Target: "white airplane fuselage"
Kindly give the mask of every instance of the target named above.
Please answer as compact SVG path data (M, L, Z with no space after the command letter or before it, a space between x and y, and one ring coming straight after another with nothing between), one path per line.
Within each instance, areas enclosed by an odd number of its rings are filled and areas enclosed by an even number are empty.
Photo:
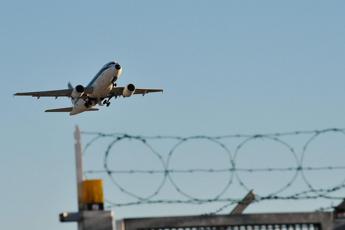
M68 82L68 88L60 89L39 91L21 92L14 93L14 96L28 96L35 97L38 99L42 97L58 98L65 97L70 98L72 102L72 106L60 108L54 108L45 110L45 112L52 112L56 113L61 112L67 112L71 115L75 115L87 111L96 111L100 109L94 108L97 104L101 106L106 105L107 107L111 104L110 100L113 98L122 97L126 98L135 95L145 95L149 93L163 92L163 89L155 88L137 88L134 84L130 83L125 86L117 86L116 82L119 78L122 72L121 66L116 62L109 62L102 67L90 82L88 85L84 86L79 84L74 87Z
M78 114L88 110L93 107L97 104L102 105L102 100L108 96L110 92L113 88L116 81L120 76L122 72L122 68L119 64L114 62L110 62L102 67L101 69L87 86L93 88L92 93L87 94L87 99L83 99L86 97L80 97L72 98L73 108L69 115Z

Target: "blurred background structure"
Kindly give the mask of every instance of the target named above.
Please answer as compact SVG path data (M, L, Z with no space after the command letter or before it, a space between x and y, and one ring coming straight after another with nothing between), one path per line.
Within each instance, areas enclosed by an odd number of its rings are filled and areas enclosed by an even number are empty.
M115 230L113 212L104 210L103 180L99 179L83 179L83 164L82 156L86 154L88 149L104 138L109 139L103 158L103 170L85 170L85 177L95 174L99 176L106 175L116 188L117 192L127 196L132 202L122 202L114 196L117 201L106 200L109 208L114 207L118 210L127 206L154 205L158 206L167 205L199 205L217 203L222 204L218 209L200 216L142 218L138 219L126 219L117 221L117 228L122 230L151 229L313 229L345 229L345 198L344 194L345 180L337 178L338 183L330 187L317 188L307 176L307 172L319 172L324 174L335 170L339 176L345 170L345 166L338 162L334 165L330 165L319 159L312 164L306 161L309 149L320 137L330 135L340 135L345 139L345 129L335 128L331 129L307 131L298 131L283 133L257 134L236 134L220 136L193 136L189 137L173 136L142 136L116 133L112 134L83 132L83 134L92 137L86 145L83 155L80 138L81 134L78 126L75 131L75 148L79 212L75 213L69 213L65 212L60 214L60 222L78 222L78 230ZM263 202L271 200L282 200L290 204L304 200L337 200L339 204L307 213L297 213L243 214L244 210L254 202ZM212 148L203 150L208 152L209 159L197 159L203 155L191 160L195 163L199 161L210 163L217 158L217 147L223 151L223 162L227 162L228 167L220 168L181 168L186 162L177 162L176 166L171 165L172 158L176 158L178 148L191 141L195 141L196 146L205 141L212 144ZM192 174L202 178L206 185L205 191L213 181L204 181L208 174L228 174L228 180L218 180L226 185L216 196L201 198L189 194L174 178L174 174ZM288 182L277 190L270 191L265 195L255 194L252 189L243 199L226 196L231 190L238 190L232 185L236 183L242 188L248 191L249 185L245 183L245 179L238 175L242 172L253 174L264 173L271 175L279 172L277 180L258 181L258 185L264 183L267 188L276 187L276 182L288 178ZM276 146L271 149L270 159L275 159L279 155L280 160L284 160L281 155L288 153L289 157L295 160L294 165L287 167L269 167L273 163L262 159L261 154L267 154L256 147L254 154L246 160L254 161L256 166L263 162L267 167L257 168L240 167L238 158L244 154L248 154L248 145L252 142L264 142L268 140L269 145L284 147L277 151ZM127 168L122 159L118 160L122 169L111 168L111 155L124 150L116 146L126 140L132 142L139 142L142 147L149 149L149 155L144 155L141 161L131 158L136 166L132 168ZM145 197L136 194L136 190L131 191L126 188L126 182L122 186L118 179L122 176L134 176L147 175L154 176L162 175L162 179L157 188L149 195ZM182 198L178 199L167 199L161 198L161 192L169 183ZM166 153L157 151L152 143L158 144L167 140L175 142ZM141 169L147 160L154 167L154 163L149 160L153 156L160 161L162 170L154 168ZM184 177L185 183L193 186L198 191L203 190L195 181ZM292 140L297 141L303 137L304 142L296 142L302 144L300 151ZM297 185L299 176L303 180L305 189ZM227 141L236 139L231 149ZM193 154L189 148L183 155L187 156ZM142 182L148 185L153 183L149 178ZM126 149L126 154L133 155L133 149ZM285 174L293 172L292 178L286 177ZM226 210L227 215L216 215ZM143 155L145 151L140 150L138 154ZM326 147L331 150L331 145ZM255 191L255 186L251 185ZM227 210L231 207L232 211Z

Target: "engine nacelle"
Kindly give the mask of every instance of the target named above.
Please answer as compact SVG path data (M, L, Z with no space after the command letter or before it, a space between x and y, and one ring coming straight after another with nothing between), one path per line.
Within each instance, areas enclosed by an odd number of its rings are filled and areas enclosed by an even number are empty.
M115 72L114 81L115 81L119 78L122 73L122 68L120 64L116 63L115 66Z
M77 98L81 96L83 95L81 94L83 94L85 90L84 86L80 85L77 85L73 90L71 96L73 98Z
M124 89L122 95L124 97L129 97L133 95L135 91L135 86L132 84L128 84Z

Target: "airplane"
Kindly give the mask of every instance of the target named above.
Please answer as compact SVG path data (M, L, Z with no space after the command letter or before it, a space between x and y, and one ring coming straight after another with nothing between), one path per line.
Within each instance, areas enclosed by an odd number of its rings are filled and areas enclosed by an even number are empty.
M72 107L49 109L44 112L69 112L70 115L75 115L87 111L96 111L100 109L94 108L97 104L101 106L105 105L108 107L110 104L110 100L114 97L116 98L120 96L129 97L135 94L139 94L144 95L148 93L159 92L163 92L163 89L154 89L136 88L134 84L129 84L124 87L117 87L116 81L118 80L122 72L122 66L118 63L113 61L104 65L86 87L82 85L78 85L74 87L68 82L68 89L44 91L30 92L23 92L15 93L14 96L30 96L38 98L43 97L70 97L72 102Z

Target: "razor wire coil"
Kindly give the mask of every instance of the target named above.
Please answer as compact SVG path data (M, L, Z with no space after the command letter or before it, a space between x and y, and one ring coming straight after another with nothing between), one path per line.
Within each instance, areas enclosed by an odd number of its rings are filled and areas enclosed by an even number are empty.
M104 153L103 169L99 170L86 170L84 174L106 174L119 191L134 199L132 202L114 202L107 200L108 205L114 207L118 207L149 204L192 204L223 203L223 205L213 213L218 213L239 202L242 199L225 197L226 192L236 179L241 187L248 191L252 189L243 181L239 173L244 172L253 174L263 172L292 172L293 174L286 184L276 190L264 195L257 194L255 202L259 202L269 200L299 200L318 199L339 200L345 197L333 195L336 191L345 191L345 179L340 183L330 187L322 188L318 188L309 181L306 172L321 171L340 171L344 172L345 165L308 166L304 163L306 154L311 144L314 143L319 136L330 134L342 134L345 138L345 129L341 128L333 128L331 129L261 134L239 134L216 136L199 135L186 137L180 136L152 136L132 135L124 133L112 133L108 134L99 132L82 132L83 135L91 138L84 147L84 154L87 154L89 148L100 140L107 138L109 142ZM228 156L228 167L220 168L200 168L176 169L171 166L171 160L179 147L184 144L192 140L203 141L208 141L219 147ZM260 139L265 139L280 145L293 157L296 165L289 167L264 167L266 168L253 167L249 168L237 167L237 160L240 155L243 148L251 142ZM110 167L109 158L113 153L112 148L124 140L132 140L137 141L145 146L156 159L161 163L162 169L153 169L143 170L135 169L117 170ZM201 198L193 196L187 192L175 181L173 176L177 174L194 174L197 173L213 174L220 173L227 173L229 177L221 191L213 197L207 198ZM161 175L162 179L156 189L146 196L141 196L127 189L117 181L116 176L121 174L142 175ZM184 199L161 199L157 198L163 187L169 182L178 193L184 197ZM156 151L152 141L169 140L175 142L166 154ZM292 136L299 136L305 134L306 140L303 144L302 150L298 152L297 148L282 138ZM307 189L293 193L288 194L284 194L295 182L298 176L302 177ZM229 145L224 142L229 139L239 139L239 143L232 146L233 151L231 151Z

